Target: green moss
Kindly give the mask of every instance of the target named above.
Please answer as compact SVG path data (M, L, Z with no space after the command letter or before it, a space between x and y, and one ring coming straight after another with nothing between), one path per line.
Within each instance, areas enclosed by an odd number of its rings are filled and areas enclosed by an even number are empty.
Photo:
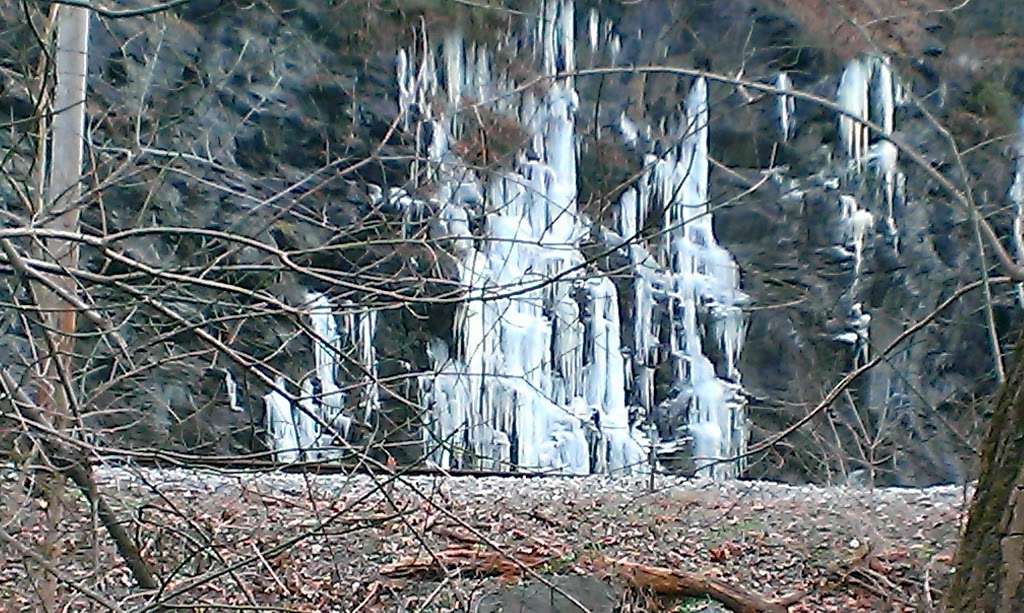
M1001 82L994 78L987 78L976 83L968 93L965 102L965 109L979 116L999 132L1008 132L1013 130L1016 104L1013 96Z
M687 597L677 601L675 608L671 610L675 613L692 613L704 610L717 603L713 600L706 597Z
M750 533L766 531L769 527L765 521L759 518L750 517L742 519L733 524L725 523L714 527L705 534L705 543L709 546L717 546L729 541L734 541L741 540Z

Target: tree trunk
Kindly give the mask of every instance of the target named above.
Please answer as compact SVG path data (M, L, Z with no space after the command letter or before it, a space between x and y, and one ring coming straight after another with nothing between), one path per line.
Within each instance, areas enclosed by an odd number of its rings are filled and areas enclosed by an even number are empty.
M56 82L53 101L52 139L49 181L44 222L46 227L76 233L79 229L81 186L84 145L85 106L89 24L89 10L81 7L59 6L57 13L57 34L55 58ZM42 287L39 296L42 308L51 310L47 315L52 318L51 327L62 334L57 340L61 355L50 356L56 360L64 360L63 366L68 366L76 324L76 309L54 292ZM79 258L78 243L52 238L46 245L50 257L62 266L77 267ZM78 293L71 277L56 277L55 281L71 293ZM67 405L67 399L57 398L56 405ZM61 396L60 385L56 385L53 394ZM50 372L55 384L57 374Z
M52 104L51 139L48 183L44 207L39 211L44 227L74 232L79 230L80 204L84 138L89 9L62 5L56 10L56 46L54 57L56 79ZM35 284L34 292L48 329L43 331L47 359L43 361L37 402L58 431L65 430L74 417L71 383L71 363L77 326L75 307L43 284ZM61 523L63 518L64 498L63 476L54 475L47 487L47 530L41 547L43 555L59 567ZM77 243L63 240L48 240L45 245L48 258L65 267L78 267L79 251ZM44 606L54 606L57 601L57 582L48 574L39 589ZM78 294L73 277L54 277L55 284L72 294Z
M947 602L949 611L971 611L1014 612L1024 610L1024 334L1015 351L1015 365L997 398L988 434L982 452L981 472L971 506L967 528L961 540L956 560L956 572Z

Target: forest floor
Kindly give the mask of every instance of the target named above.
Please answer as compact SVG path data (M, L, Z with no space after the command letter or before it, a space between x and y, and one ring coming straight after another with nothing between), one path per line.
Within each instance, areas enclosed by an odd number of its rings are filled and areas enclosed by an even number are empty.
M821 488L748 481L715 482L658 477L651 492L647 478L376 477L140 469L120 467L97 470L101 490L121 514L165 586L158 596L133 589L131 576L77 494L61 526L61 573L64 579L92 589L124 610L143 610L158 603L190 611L258 610L273 611L576 611L725 611L706 596L658 595L635 585L663 569L692 573L787 603L789 612L930 610L947 584L965 499L964 488L890 489ZM43 501L23 496L20 476L0 470L0 523L21 545L34 546L43 537ZM38 566L8 541L0 541L0 610L32 610ZM105 607L80 594L66 610L101 610Z

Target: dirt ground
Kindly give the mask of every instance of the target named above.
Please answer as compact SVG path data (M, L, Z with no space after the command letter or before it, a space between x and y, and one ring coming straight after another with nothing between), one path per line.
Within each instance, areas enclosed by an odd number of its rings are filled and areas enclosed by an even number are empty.
M105 597L108 607L65 586L65 610L147 610L159 606L188 611L574 611L720 611L722 606L706 597L656 594L633 586L621 568L631 563L693 573L787 602L789 612L930 610L946 586L965 499L963 488L893 489L818 488L749 481L717 482L658 477L651 492L647 478L553 478L337 476L116 468L98 470L101 490L116 508L165 586L158 595L134 589L131 576L79 494L72 495L61 526L59 563L63 579ZM19 544L34 548L43 538L43 501L24 496L21 475L0 471L0 523ZM0 607L8 611L39 610L36 587L41 565L6 540L0 542Z

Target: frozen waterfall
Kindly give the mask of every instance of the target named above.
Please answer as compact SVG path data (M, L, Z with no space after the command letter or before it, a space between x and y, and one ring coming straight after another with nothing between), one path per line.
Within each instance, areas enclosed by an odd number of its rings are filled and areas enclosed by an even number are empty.
M395 84L401 128L419 152L407 186L371 186L371 194L410 215L431 214L430 239L449 256L462 292L448 334L430 340L424 349L431 368L417 378L424 450L430 461L443 468L510 469L580 474L650 471L652 458L676 461L681 450L697 473L722 479L739 475L743 462L730 460L747 449L746 409L738 365L746 327L738 266L715 239L711 204L708 83L694 79L675 119L618 115L618 136L635 157L636 178L612 205L611 221L592 219L578 208L578 112L591 112L572 77L553 79L542 87L519 88L521 76L495 55L504 48L550 77L575 69L578 31L589 65L615 65L629 35L617 31L611 20L591 9L577 24L573 0L542 0L538 12L492 45L469 41L456 29L397 52ZM313 355L306 373L292 380L280 375L264 399L269 443L280 462L336 457L352 423L379 410L374 339L376 314L311 291L304 306ZM467 100L516 123L526 135L520 150L498 167L481 171L459 157L457 144L466 134ZM779 107L784 138L792 132L792 99L784 97ZM597 240L607 254L589 259L583 248ZM779 87L788 87L788 77L779 75Z
M746 441L745 406L739 383L740 375L737 366L746 324L741 308L747 298L739 289L739 271L730 254L715 242L709 203L708 123L709 119L707 85L703 78L692 84L674 139L676 144L661 156L649 155L648 171L619 201L618 232L626 238L633 236L655 212L662 211L660 239L650 244L634 243L628 248L634 274L634 345L632 349L638 381L642 383L639 396L645 411L656 411L651 388L658 363L666 359L671 366L676 395L664 400L661 407L676 406L681 398L688 403L688 432L699 473L722 478L738 475L740 463L718 461L743 453ZM663 327L670 331L668 348L658 345ZM713 363L704 343L714 343L718 364Z
M443 222L436 238L448 240L467 298L457 306L451 345L438 337L428 347L433 371L420 379L426 451L442 467L509 468L577 473L648 471L651 431L659 410L686 397L689 425L681 432L662 432L677 443L689 441L700 473L723 478L738 475L739 462L716 462L739 454L746 448L745 413L737 366L745 327L738 271L731 255L715 243L709 206L708 95L705 80L695 80L665 155L648 154L644 173L624 195L615 210L617 247L630 254L632 275L618 284L580 251L581 240L591 233L593 222L577 210L576 114L581 104L571 79L561 79L544 91L498 97L497 110L513 117L529 132L529 144L510 168L478 177L445 148L425 147L438 187L435 205ZM442 61L407 50L397 60L400 107L418 113L418 122L446 126L445 143L460 132L455 103L468 92L499 92L516 88L511 76L473 70L468 63L495 65L479 45L470 50L460 35L448 34L441 45ZM539 68L548 75L570 70L575 64L574 3L564 0L544 1L541 20L530 30ZM618 35L592 11L583 29L590 51L616 59ZM671 397L657 397L654 377L660 363L670 364ZM637 125L622 113L619 132L629 147L639 146ZM635 236L654 215L661 233L646 245ZM449 102L448 112L417 104L428 90ZM670 332L669 347L659 346L663 330ZM479 236L470 236L470 227L482 228Z

